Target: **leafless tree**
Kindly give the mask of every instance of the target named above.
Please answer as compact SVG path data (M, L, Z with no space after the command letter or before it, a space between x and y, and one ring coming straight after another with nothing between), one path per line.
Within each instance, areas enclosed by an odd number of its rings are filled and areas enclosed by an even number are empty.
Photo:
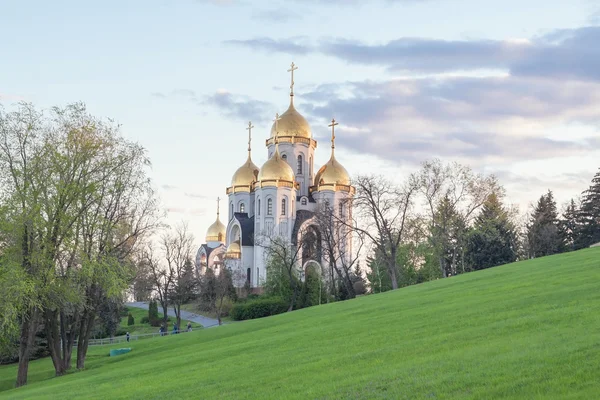
M161 242L167 269L172 277L172 284L167 292L167 297L168 301L173 307L176 317L177 328L181 328L181 306L190 295L188 292L191 288L187 281L186 271L186 264L192 259L193 243L194 239L188 228L187 223L182 223L176 227L174 231L168 233L163 236Z
M413 176L409 177L404 184L398 185L380 176L360 176L353 182L356 189L356 194L353 201L362 226L355 226L354 230L364 235L385 261L387 271L394 289L398 289L398 273L397 256L401 243L408 238L411 231L411 215L418 186Z
M352 276L352 271L358 263L361 255L361 251L365 242L365 234L363 230L358 229L358 225L351 212L352 203L350 200L346 201L341 201L341 206L337 213L330 204L324 203L319 204L314 217L319 231L321 235L321 243L323 247L323 259L335 272L339 280L344 286L351 299L356 297Z

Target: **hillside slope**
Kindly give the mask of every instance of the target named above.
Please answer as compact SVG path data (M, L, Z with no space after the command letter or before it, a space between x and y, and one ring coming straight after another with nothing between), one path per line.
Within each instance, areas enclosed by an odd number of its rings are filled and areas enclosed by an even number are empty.
M33 362L31 368L31 384L25 388L0 392L0 397L11 398L201 398L320 399L357 398L459 398L463 399L500 398L595 398L600 391L600 247L577 252L522 262L349 301L320 306L260 320L249 321L186 334L146 340L131 344L133 351L125 356L108 358L108 347L91 349L88 370L53 379L49 360ZM10 388L14 381L16 366L0 367L0 391Z

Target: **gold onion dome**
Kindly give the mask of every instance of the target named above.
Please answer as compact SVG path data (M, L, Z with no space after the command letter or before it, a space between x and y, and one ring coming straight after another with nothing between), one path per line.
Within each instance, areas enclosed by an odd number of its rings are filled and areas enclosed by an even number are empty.
M280 117L278 124L279 137L299 137L311 139L312 135L310 126L306 119L296 110L292 100L289 107ZM276 128L274 123L271 129L271 138L274 138L276 134Z
M248 186L255 182L257 178L259 172L259 168L253 163L249 156L246 163L236 170L232 178L231 183L231 187L240 186Z
M274 180L294 182L295 178L293 170L285 160L280 156L278 145L278 135L276 129L275 140L275 150L273 154L262 166L258 175L258 181ZM275 123L277 130L278 121L280 117L277 114Z
M217 208L217 215L216 220L208 229L206 235L206 241L209 242L213 241L220 242L225 242L226 236L226 228L224 224L220 221L219 216L219 205Z
M292 62L291 67L287 72L291 72L290 99L290 104L288 108L280 117L278 124L274 123L271 129L271 138L275 138L277 134L281 137L300 137L310 139L312 138L311 128L307 121L295 108L293 103L294 95L293 86L294 88L294 71L299 68Z
M229 258L239 258L241 254L241 249L239 241L235 241L230 243L230 244L227 248L225 255Z
M350 177L346 169L336 160L334 152L335 146L334 141L335 139L334 128L337 124L333 118L331 126L332 130L332 138L331 140L332 144L331 148L332 148L331 156L328 162L320 168L315 176L314 186L325 185L350 185Z
M245 163L241 167L237 169L232 178L231 183L231 187L242 186L249 186L256 181L259 170L257 166L252 162L251 157L251 130L253 127L251 122L249 122L247 130L249 131L248 146L248 157Z

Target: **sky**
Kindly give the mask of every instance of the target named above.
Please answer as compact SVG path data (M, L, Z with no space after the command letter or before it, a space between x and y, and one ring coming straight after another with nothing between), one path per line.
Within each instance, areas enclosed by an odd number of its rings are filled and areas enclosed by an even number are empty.
M247 0L107 0L100 2L24 0L0 0L0 103L7 108L22 100L43 108L83 101L93 115L113 119L122 125L122 135L145 146L152 163L151 175L171 225L186 220L199 245L215 217L216 197L224 198L232 176L246 158L248 120L253 121L253 161L259 166L267 160L266 142L275 113L287 109L290 77L287 71L292 60L299 68L294 75L295 107L309 120L317 145L315 169L329 159L329 122L333 116L339 123L336 130L336 156L351 174L382 174L399 181L418 169L421 162L435 158L467 164L480 173L496 174L507 191L507 202L518 205L522 212L543 193L552 188L560 205L585 190L600 165L600 4L595 0L328 0L251 1Z

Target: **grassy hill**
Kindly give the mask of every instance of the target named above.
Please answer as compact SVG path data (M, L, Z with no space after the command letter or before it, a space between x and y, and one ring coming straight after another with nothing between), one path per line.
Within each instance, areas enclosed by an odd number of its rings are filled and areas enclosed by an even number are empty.
M320 306L260 320L249 321L191 333L146 340L131 344L133 352L119 357L108 358L108 347L90 349L88 370L53 379L50 360L34 361L30 368L30 385L22 389L0 392L3 398L205 398L316 399L361 398L414 399L569 398L592 399L600 394L600 247L567 254L522 262L349 301ZM0 390L8 390L14 382L16 366L0 367Z

